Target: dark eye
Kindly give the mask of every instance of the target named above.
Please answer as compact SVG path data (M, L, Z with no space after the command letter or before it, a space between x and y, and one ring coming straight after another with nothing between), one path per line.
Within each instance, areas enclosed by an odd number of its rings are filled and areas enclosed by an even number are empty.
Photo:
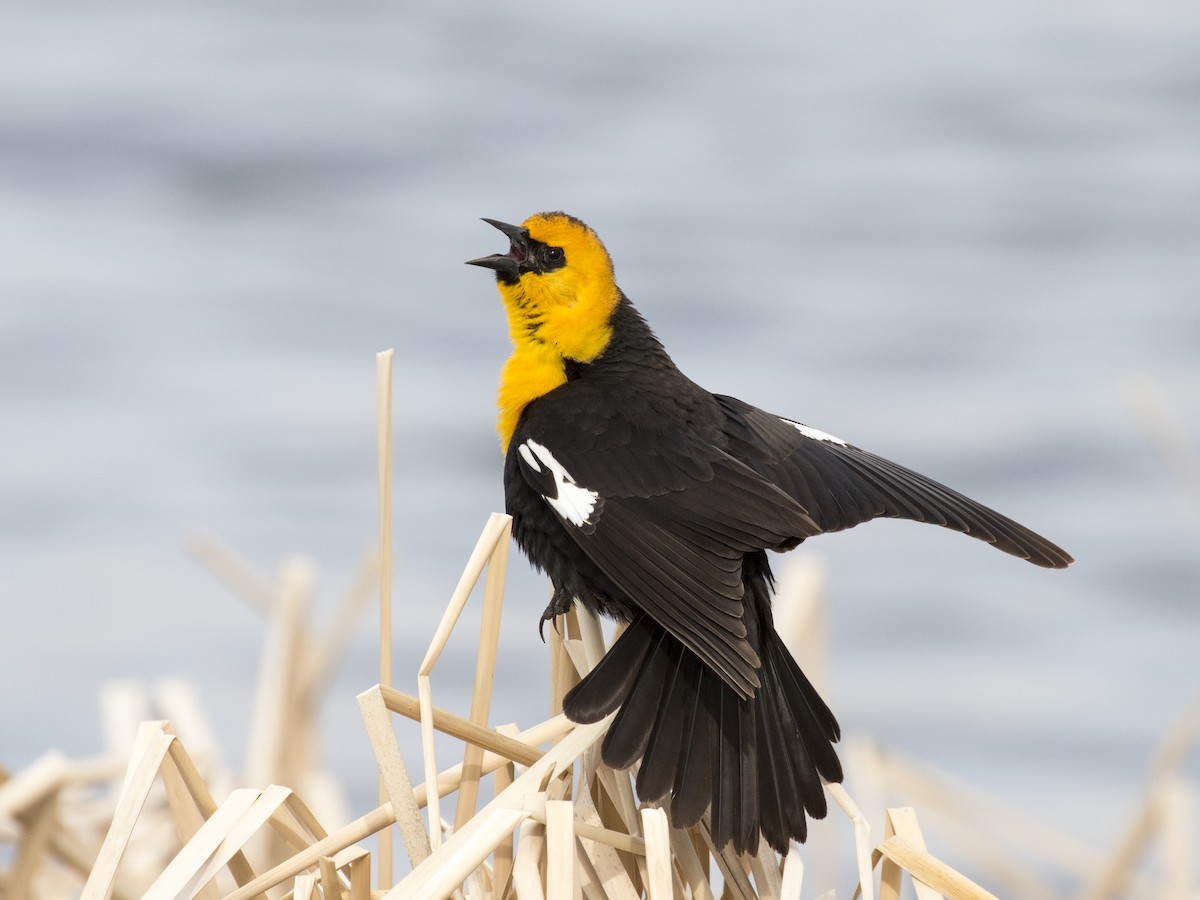
M564 261L565 257L563 249L558 247L548 247L545 254L546 259L548 263L555 264L561 263Z

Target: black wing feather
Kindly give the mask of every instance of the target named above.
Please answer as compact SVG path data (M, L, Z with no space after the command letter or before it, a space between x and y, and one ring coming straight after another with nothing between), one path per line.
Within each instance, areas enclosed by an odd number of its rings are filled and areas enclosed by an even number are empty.
M1043 567L1064 568L1073 558L1047 539L999 513L927 477L853 445L808 436L790 422L731 397L716 396L726 413L730 452L792 496L825 532L840 531L877 517L900 518L944 526L992 544L999 549Z
M747 552L793 546L798 539L821 530L795 500L750 467L683 428L666 435L653 426L633 433L629 443L611 441L597 449L595 435L566 419L540 415L547 406L532 407L514 436L512 448L524 482L553 506L555 486L519 452L524 441L532 441L549 452L577 487L599 494L595 515L581 528L556 513L566 533L623 595L627 596L745 698L758 689L761 660L745 636L742 561Z

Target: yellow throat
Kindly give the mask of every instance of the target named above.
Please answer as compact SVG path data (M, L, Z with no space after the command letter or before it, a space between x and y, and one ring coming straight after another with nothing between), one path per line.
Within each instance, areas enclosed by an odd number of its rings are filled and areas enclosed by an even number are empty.
M498 395L498 431L503 451L507 449L524 408L531 402L566 382L565 360L588 364L604 353L612 334L610 319L620 297L607 251L593 231L581 222L561 213L540 213L522 222L532 240L563 250L566 264L547 272L524 271L515 282L496 282L507 314L514 351L502 369Z

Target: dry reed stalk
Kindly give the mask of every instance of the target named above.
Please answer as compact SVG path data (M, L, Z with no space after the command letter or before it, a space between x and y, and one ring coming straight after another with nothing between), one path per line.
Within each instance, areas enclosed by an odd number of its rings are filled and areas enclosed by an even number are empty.
M240 848L261 826L283 800L281 794L288 789L276 787L264 792L253 789L237 789L227 797L193 837L175 857L146 893L143 900L161 900L179 895L189 884L204 885L222 869L235 850Z
M803 884L804 868L803 860L797 845L793 844L785 858L782 872L780 896L782 900L799 900Z
M387 827L397 818L392 805L388 802L284 861L246 885L245 889L232 894L229 900L244 900L279 884L314 864L321 854L335 853ZM523 745L534 744L553 739L571 727L561 715L514 736ZM456 791L461 779L461 764L438 775L439 794L443 796ZM508 762L506 758L490 752L484 754L483 765L485 774L503 766ZM411 789L416 808L424 807L426 800L426 785L420 783ZM418 815L414 814L420 834L425 834ZM394 754L383 754L384 758L399 759L398 749ZM378 686L362 696L379 692ZM609 840L617 841L620 835Z
M544 900L545 896L539 862L541 858L545 842L545 826L531 818L520 824L513 868L513 886L517 897L527 900Z
M269 616L274 600L274 588L254 571L251 565L239 557L215 537L207 534L196 534L188 541L187 548L214 576L227 585L233 594L243 600L265 618Z
M643 833L646 844L647 874L645 886L649 900L671 900L674 896L674 883L669 828L665 812L661 808L647 807L641 810Z
M547 800L544 805L544 822L547 836L546 855L546 878L547 892L550 897L578 900L582 899L582 884L577 875L575 846L576 842L575 816L572 802L568 800Z
M488 557L483 609L469 721L482 729L486 726L489 715L500 634L501 615L511 532L511 519L503 523L491 552ZM461 828L475 811L484 748L472 742L465 742L463 765L464 780L459 789L454 828Z
M417 801L395 737L382 692L385 688L380 685L358 696L360 710L376 759L385 793L412 866L416 866L428 856L432 850L428 835L423 826ZM389 848L384 844L379 846L381 854Z
M507 537L511 528L511 518L498 514L493 514L484 528L459 581L417 673L418 695L421 711L421 730L427 792L429 798L431 823L440 823L439 794L431 788L437 784L436 758L434 748L434 725L432 719L432 692L430 675L465 605L485 566L501 568L506 564L502 561L492 562L493 557L507 556ZM430 843L436 849L441 845L441 827L431 828ZM466 772L466 778L478 782L478 761L471 757L472 768ZM479 653L494 657L494 648L481 647ZM481 660L477 660L476 672L480 671ZM498 549L502 538L505 543L504 549ZM498 629L498 614L494 614L496 619Z
M109 829L81 894L81 900L105 900L110 896L116 877L116 870L130 839L139 814L149 794L159 767L166 756L173 737L161 731L160 723L147 722L139 729L135 742L135 748L121 788L121 794Z
M349 847L336 854L333 858L334 867L339 871L345 871L348 884L348 900L370 900L371 857L369 852L360 847Z
M779 862L773 851L760 835L760 846L758 852L749 858L749 866L760 896L772 900L777 900L781 892L781 874Z
M392 600L391 593L392 571L392 366L394 351L390 349L376 354L377 461L379 504L379 550L380 568L379 591L379 683L386 688L392 686ZM392 882L393 866L393 853L391 830L387 829L378 836L378 847L380 880L384 883ZM385 801L387 793L384 777L381 773L378 785L378 799L381 804Z
M52 837L56 828L58 797L56 792L47 795L23 812L21 821L25 834L7 881L6 892L15 897L33 896L34 879L51 852Z
M1075 860L1080 853L1089 854L1099 864L1099 855L1065 838L1034 819L956 783L941 773L892 753L883 754L868 741L850 746L847 752L860 781L876 782L875 795L892 794L920 804L924 814L932 820L946 822L945 837L991 873L992 879L1008 886L1007 894L1037 900L1058 895L1028 873L1004 853L996 834L1012 835L1015 843L1067 861ZM1086 871L1090 863L1082 866L1081 871Z
M492 892L491 896L501 898L508 892L512 876L515 853L514 841L511 834L497 845L492 857ZM493 780L493 797L501 793L515 781L515 765L511 762L496 768ZM515 724L497 726L496 732L504 737L513 738L518 734Z
M106 684L100 695L107 743L132 760L110 800L93 788L119 776L110 758L72 762L49 757L0 789L0 822L3 817L3 795L22 804L31 788L42 793L52 788L66 800L46 843L49 854L30 854L41 845L41 828L22 825L16 852L18 884L27 883L35 860L43 877L36 894L56 897L51 886L62 883L65 897L79 892L69 887L71 871L83 886L84 896L142 897L150 881L162 871L161 855L180 852L218 809L208 784L218 784L219 795L226 795L231 778L220 769L212 770L216 744L189 688L177 681L164 682L155 691L159 708L169 708L206 758L207 782L166 722L146 722L135 730L129 723L151 710L146 690L132 681ZM278 733L293 734L290 780L308 782L302 767L311 765L311 755L305 752L315 734L312 692L278 690L289 682L278 671L300 673L296 663L306 655L292 651L307 635L291 615L278 616L275 609L271 630L273 646L289 652L268 652L260 678L259 708L271 706L260 699L273 691L287 711L276 717L271 709L275 732L250 754L270 761ZM284 803L289 814L273 817L270 830L281 854L289 854L325 835L316 818L294 794ZM240 848L234 848L221 868L237 883L253 880L254 873ZM275 595L302 596L307 590L304 565L284 567L284 586ZM194 895L207 899L221 896L214 883L197 887ZM4 873L0 872L0 894L8 893ZM154 755L147 758L147 731ZM308 678L310 687L322 680ZM99 824L99 837L90 837Z
M859 891L864 900L873 900L874 890L872 875L873 866L871 860L870 824L841 784L826 784L826 793L832 798L851 820L853 825L857 867L859 878Z
M436 850L394 889L384 896L398 900L405 898L440 898L445 896L487 857L504 836L530 815L524 805L525 793L541 793L552 778L602 736L612 718L611 714L599 723L577 727L488 804L461 829L454 833L440 849Z
M57 750L51 750L42 754L25 768L10 776L0 785L0 816L19 817L61 789L68 776L70 763L66 756Z
M943 838L961 848L978 868L987 871L1007 896L1050 899L1061 896L1061 888L1020 866L1004 852L1004 846L1015 847L1044 862L1079 886L1079 896L1096 900L1119 896L1162 897L1165 883L1173 879L1194 885L1193 849L1178 850L1178 835L1192 830L1170 812L1179 808L1168 785L1179 776L1177 767L1190 747L1195 747L1198 706L1192 708L1167 732L1153 756L1145 799L1115 847L1107 854L1086 846L1020 811L957 783L925 764L907 760L895 754L868 753L857 747L854 756L859 770L874 769L889 791L918 801L929 818L942 822ZM1139 863L1160 846L1165 859L1162 884L1138 871ZM1189 816L1196 805L1188 802Z
M485 728L447 711L434 707L431 711L431 718L435 729L465 742L472 744L482 751L491 751L523 765L531 765L541 757L542 751L518 738ZM378 690L386 709L420 722L419 699L394 689L375 688L371 691ZM564 724L564 732L569 726L565 717L560 715L552 720Z
M223 900L249 900L260 895L309 868L317 866L321 857L336 853L366 838L376 834L393 823L395 819L390 803L386 803L315 842L307 848L265 872L224 897Z
M894 834L879 845L879 852L911 875L915 883L923 883L935 891L934 896L946 895L961 900L998 900L994 896L952 868Z
M305 622L311 598L314 574L312 565L293 557L281 567L279 589L269 617L268 639L261 663L259 682L255 699L246 765L246 780L254 785L273 782L297 783L299 774L311 766L314 724L308 719L316 713L311 704L295 693L309 644Z
M914 810L910 808L889 809L886 817L884 834L885 840L893 836L898 836L923 853L927 848ZM879 900L899 900L903 869L888 855L883 860L880 875L880 885ZM914 879L913 886L919 900L936 900L940 895L922 881ZM876 863L883 854L878 849L872 856L872 862Z

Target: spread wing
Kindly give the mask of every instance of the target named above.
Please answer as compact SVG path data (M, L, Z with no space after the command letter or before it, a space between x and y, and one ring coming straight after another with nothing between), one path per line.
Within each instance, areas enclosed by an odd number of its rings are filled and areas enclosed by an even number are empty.
M1063 568L1073 561L1071 556L1048 540L1003 515L927 477L812 428L770 414L729 396L715 397L726 413L730 453L779 487L807 511L823 532L843 530L877 517L901 518L943 526L983 540L1003 551L1043 567Z
M820 530L794 499L742 462L680 429L672 431L651 426L635 427L626 422L613 424L598 447L595 434L562 417L529 416L514 436L512 449L522 480L546 501L577 546L626 596L707 664L741 695L749 698L758 686L759 657L746 638L743 610L742 560L747 552L795 545L797 540Z

